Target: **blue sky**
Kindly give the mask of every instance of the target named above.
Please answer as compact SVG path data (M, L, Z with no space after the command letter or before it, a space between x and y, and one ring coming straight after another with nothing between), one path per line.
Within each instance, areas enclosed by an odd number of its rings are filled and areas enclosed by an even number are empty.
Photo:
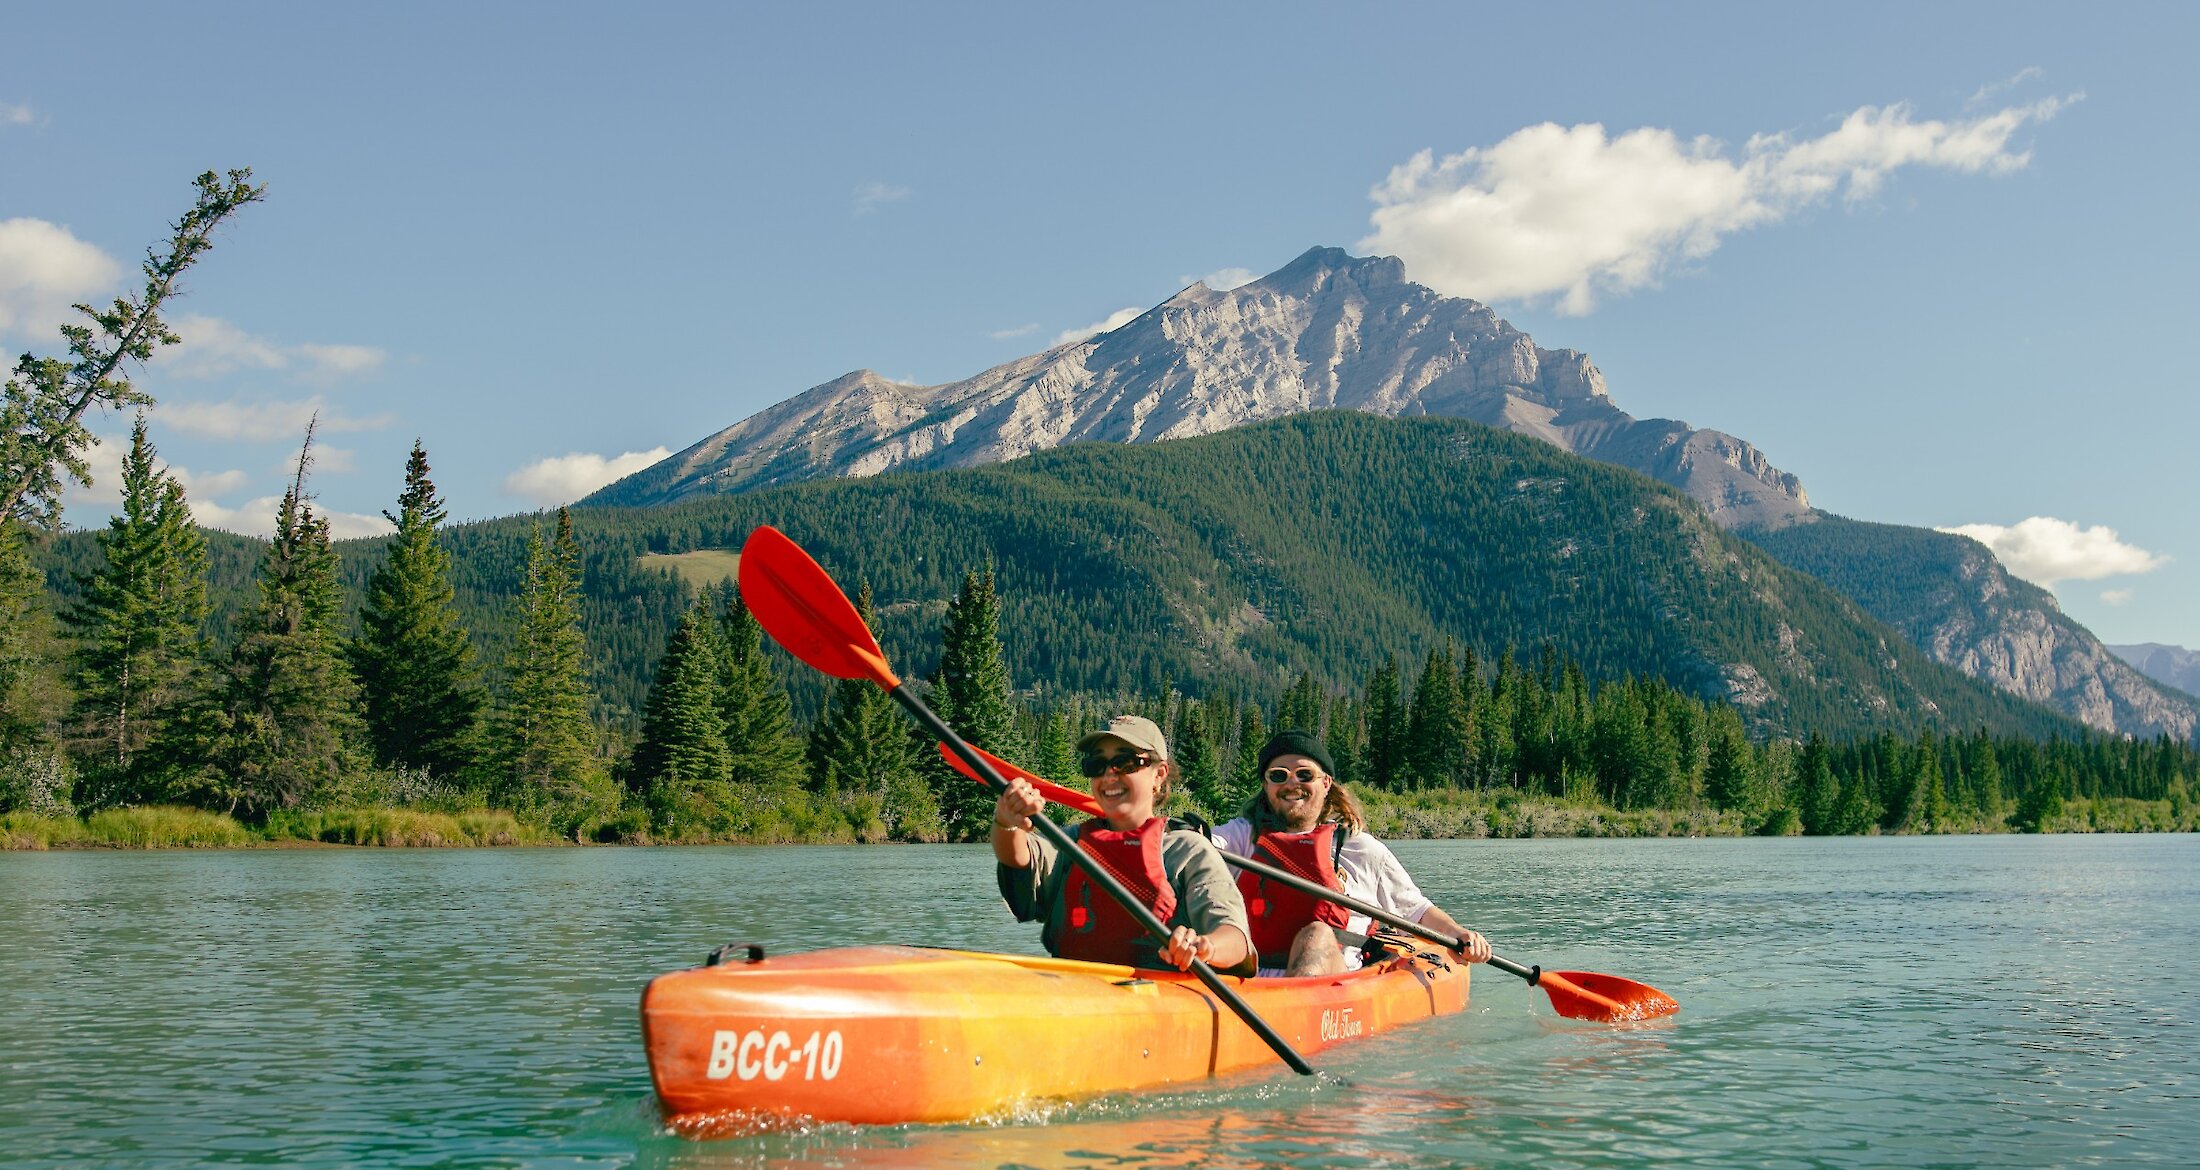
M248 530L278 491L305 412L321 411L326 449L314 483L324 507L365 522L394 499L407 446L422 437L456 516L530 509L658 449L677 449L776 400L858 367L924 383L960 378L1213 273L1270 271L1311 245L1399 244L1411 276L1490 301L1544 345L1590 352L1622 408L1740 434L1800 476L1818 506L1871 521L1977 528L2106 640L2200 644L2200 529L2191 511L2200 410L2178 341L2195 317L2193 18L2186 6L1903 5L1571 6L1277 5L337 6L220 4L105 8L96 36L66 6L10 4L0 82L0 345L51 352L55 304L111 293L205 168L251 165L271 187L198 269L173 313L188 342L141 379L161 400L154 435L209 515ZM1373 221L1384 185L1402 228ZM71 515L96 521L96 492Z

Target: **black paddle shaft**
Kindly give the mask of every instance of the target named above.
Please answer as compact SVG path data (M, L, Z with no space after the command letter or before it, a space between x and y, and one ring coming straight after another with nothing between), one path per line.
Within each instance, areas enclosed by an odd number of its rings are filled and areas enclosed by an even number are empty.
M1276 867L1221 850L1224 859L1230 865L1338 905L1452 950L1458 949L1464 944L1460 938L1451 936ZM1488 961L1491 966L1525 980L1531 986L1537 985L1541 977L1541 967L1527 967L1494 955Z
M1086 871L1088 877L1125 908L1151 934L1165 942L1170 930L1111 874L1078 846L1066 831L1041 814L1029 817L1034 829L1049 840L1064 857ZM1312 1075L1313 1068L1211 968L1204 960L1194 958L1189 969L1288 1065L1300 1075ZM1005 779L903 683L888 692L923 726L966 762L996 796L1008 789Z

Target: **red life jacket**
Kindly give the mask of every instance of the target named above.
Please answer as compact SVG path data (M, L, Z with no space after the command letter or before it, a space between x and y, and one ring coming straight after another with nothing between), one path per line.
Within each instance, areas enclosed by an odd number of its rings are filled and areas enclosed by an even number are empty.
M1286 968L1294 939L1306 925L1317 920L1340 930L1351 921L1345 908L1242 870L1235 879L1246 904L1253 946L1263 968ZM1326 822L1305 833L1274 831L1260 834L1254 843L1253 858L1342 893L1344 887L1335 865L1344 837L1337 822Z
M1063 914L1055 921L1054 952L1058 957L1131 966L1154 965L1160 942L1080 867L1065 858L1062 863L1072 866L1063 886ZM1163 868L1163 838L1168 829L1167 819L1156 816L1132 831L1113 830L1098 818L1084 823L1075 831L1079 848L1094 859L1166 925L1177 907L1177 896Z

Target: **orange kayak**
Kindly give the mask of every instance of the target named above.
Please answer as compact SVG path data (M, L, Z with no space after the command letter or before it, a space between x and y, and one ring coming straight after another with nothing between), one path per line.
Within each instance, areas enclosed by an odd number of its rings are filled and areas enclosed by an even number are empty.
M677 1125L711 1129L728 1123L808 1120L878 1124L957 1121L1006 1115L1036 1103L1190 1082L1280 1062L1261 1040L1189 975L1067 960L893 946L825 950L676 971L653 979L642 996L643 1031L653 1078L665 1114ZM1466 1006L1469 970L1430 956L1399 955L1339 977L1231 980L1242 997L1303 1055Z

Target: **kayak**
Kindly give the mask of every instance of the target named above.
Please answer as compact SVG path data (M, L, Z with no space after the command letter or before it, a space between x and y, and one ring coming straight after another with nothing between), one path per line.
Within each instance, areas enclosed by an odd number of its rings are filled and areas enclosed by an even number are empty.
M760 947L724 963L668 973L651 981L641 999L644 1040L660 1107L676 1127L712 1128L733 1120L894 1124L1002 1117L1039 1103L1193 1082L1281 1062L1251 1030L1188 974L1057 959L898 946L865 946L764 957ZM1425 1018L1463 1011L1469 996L1469 970L1437 954L1394 954L1344 976L1224 979L1300 1053L1309 1054Z

